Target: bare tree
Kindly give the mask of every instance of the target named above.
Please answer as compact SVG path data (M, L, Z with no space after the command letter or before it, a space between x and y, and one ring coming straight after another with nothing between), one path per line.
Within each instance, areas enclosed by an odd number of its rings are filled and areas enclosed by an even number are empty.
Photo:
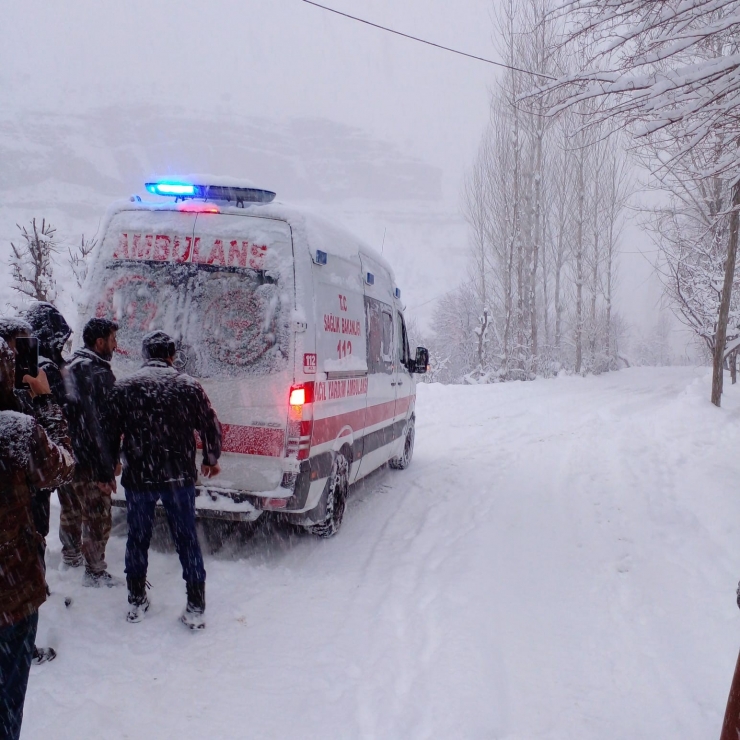
M619 222L624 204L622 189L609 179L624 158L615 142L604 142L581 127L578 117L569 111L553 118L544 115L550 102L544 97L522 102L530 78L513 68L504 73L491 97L490 120L465 185L465 208L471 231L468 279L459 291L442 299L433 329L439 346L458 345L444 369L452 380L470 382L521 379L553 374L564 367L581 372L598 372L617 365L610 357L613 291L616 271ZM560 72L564 61L553 51L562 31L550 11L556 0L507 0L497 7L502 57L518 69L533 69L552 75Z
M469 282L465 282L458 288L448 293L439 300L433 312L432 323L432 336L429 343L430 355L435 357L435 376L441 382L461 382L463 377L474 370L477 361L475 328L479 325L478 318L482 312L474 288Z
M78 288L82 288L87 275L89 258L97 245L97 241L94 237L86 239L83 233L79 246L74 249L68 248L69 255L68 262Z
M53 272L53 256L60 251L55 239L56 229L43 219L39 227L35 218L31 220L30 229L17 225L23 239L17 244L11 242L12 255L10 261L12 272L12 288L22 295L35 300L53 302L57 299L56 283Z
M729 219L722 216L729 210L732 190L727 179L719 174L707 177L696 175L698 170L711 168L725 146L720 136L695 149L682 161L675 163L671 169L657 168L650 186L663 194L663 205L645 211L650 216L646 224L660 253L659 272L669 302L679 320L694 332L713 356L716 348L717 321L721 304L727 254ZM737 339L740 323L740 301L734 292L729 304L727 341ZM668 157L679 143L666 142L660 150L647 146L642 160L649 164L660 156ZM737 285L739 278L735 273L733 282Z
M660 147L661 143L677 144L671 156L660 163L665 168L690 165L693 150L708 145L719 136L725 143L709 169L695 171L698 178L726 174L733 184L730 211L722 215L728 220L723 284L719 302L714 341L712 402L719 406L722 392L722 373L736 259L740 200L740 116L740 90L736 82L740 61L740 0L571 0L567 0L555 13L563 17L570 30L564 45L587 51L586 65L533 92L535 96L559 94L559 103L549 108L551 113L580 106L586 101L595 102L584 122L618 121L640 139L647 140Z

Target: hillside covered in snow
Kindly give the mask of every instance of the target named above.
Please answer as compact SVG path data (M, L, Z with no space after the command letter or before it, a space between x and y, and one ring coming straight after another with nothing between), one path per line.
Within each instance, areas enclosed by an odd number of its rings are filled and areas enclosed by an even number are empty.
M278 200L313 207L341 221L392 261L410 315L426 319L431 313L434 298L455 286L466 270L467 229L456 199L450 202L440 169L399 151L394 145L346 125L315 117L278 121L265 118L240 118L226 110L207 115L144 103L136 107L103 107L68 115L9 109L0 120L0 263L8 265L11 241L18 243L19 233L16 224L27 225L32 218L48 220L56 227L60 247L55 270L62 292L59 304L63 310L71 308L73 287L68 261L68 249L78 246L82 233L88 238L97 236L109 204L136 194L148 197L143 182L154 177L201 172L242 177L278 192ZM10 270L4 270L0 276L0 308L18 302L10 288Z

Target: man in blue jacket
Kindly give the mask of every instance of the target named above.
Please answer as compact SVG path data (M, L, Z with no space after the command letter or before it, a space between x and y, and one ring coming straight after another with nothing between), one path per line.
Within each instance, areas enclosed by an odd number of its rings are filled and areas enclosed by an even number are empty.
M220 473L218 462L221 452L221 427L205 391L194 378L178 372L173 366L175 343L164 331L154 331L144 336L142 350L145 363L141 370L115 384L110 400L112 440L121 440L122 482L126 493L128 532L125 561L130 608L127 617L128 622L140 622L150 605L146 592L148 557L156 503L161 499L180 560L187 591L187 604L180 620L192 629L205 627L205 568L195 529L196 431L200 437L203 452L202 475L208 479Z

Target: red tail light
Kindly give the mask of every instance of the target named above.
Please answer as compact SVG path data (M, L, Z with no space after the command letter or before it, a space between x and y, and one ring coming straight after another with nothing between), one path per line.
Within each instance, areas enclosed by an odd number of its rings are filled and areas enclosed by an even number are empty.
M286 455L301 460L307 459L309 455L313 420L314 381L292 386L289 395L288 430Z
M292 406L303 406L305 403L305 399L306 395L305 388L301 387L292 388L289 399L289 404Z

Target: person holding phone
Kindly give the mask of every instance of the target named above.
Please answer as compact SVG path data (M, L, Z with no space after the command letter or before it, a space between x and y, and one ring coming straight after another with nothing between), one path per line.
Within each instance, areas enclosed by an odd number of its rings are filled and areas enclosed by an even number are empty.
M15 382L14 397L17 411L33 416L34 409L28 385L22 381L25 374L35 377L38 373L38 340L31 336L32 328L29 323L19 317L0 317L0 338L6 342L15 355ZM49 530L49 492L32 489L32 514L38 537L39 560L45 573L46 536ZM52 661L58 656L54 648L34 646L32 662L37 665ZM53 441L69 446L68 432L60 411L58 412L57 427L59 438Z
M69 484L58 489L61 508L59 535L62 543L62 559L65 564L74 566L83 558L85 563L83 585L93 587L121 585L121 581L107 572L105 552L111 529L111 496L116 490L115 473L117 461L113 456L106 419L108 408L108 398L116 380L110 362L117 346L118 323L104 318L91 318L83 329L84 348L76 350L66 369L67 413L76 465L75 479Z
M16 340L20 338L22 340L31 337L32 333L32 329L29 323L18 317L10 317L4 316L0 318L0 338L4 340L13 352L15 357L17 355ZM33 411L31 400L27 387L23 384L19 389L17 382L15 384L14 394L17 402L18 410L32 415ZM35 362L38 366L38 357ZM36 375L36 372L29 374Z
M46 302L35 302L21 315L31 326L31 335L36 337L39 342L39 367L44 370L48 380L53 398L64 411L66 406L66 387L64 378L67 362L63 355L63 349L73 331L61 313L53 304Z
M70 479L74 470L74 461L70 448L57 441L64 438L65 428L60 408L53 400L45 373L41 369L36 377L24 376L21 380L27 384L34 415L20 414L14 389L16 359L14 352L4 340L0 339L0 736L13 740L19 739L23 713L23 708L38 622L38 609L47 596L44 572L38 556L38 538L32 512L33 489L52 489Z
M61 409L66 418L66 389L63 375L66 362L62 354L63 347L73 332L60 311L49 302L34 302L21 316L31 325L31 336L38 340L38 367L43 369L48 382L53 400ZM49 532L51 489L43 488L35 490L34 499L34 517L39 534L45 539Z

